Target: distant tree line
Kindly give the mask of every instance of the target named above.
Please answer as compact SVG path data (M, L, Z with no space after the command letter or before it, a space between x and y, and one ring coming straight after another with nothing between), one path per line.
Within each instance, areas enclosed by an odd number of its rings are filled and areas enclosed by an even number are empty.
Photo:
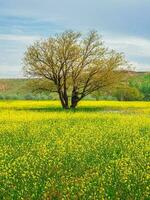
M83 99L96 100L109 100L130 101L139 101L143 100L146 101L150 101L150 74L146 73L148 74L139 74L141 75L135 74L134 76L130 77L128 81L123 85L119 85L115 88L111 89L99 90L89 95L85 98ZM57 94L49 92L50 84L49 86L48 84L46 89L46 84L42 80L38 81L34 80L14 80L8 81L10 80L2 81L0 79L0 85L4 85L4 81L5 83L5 91L4 89L0 90L0 99L3 100L9 100L13 99L20 100L55 100L59 99ZM36 84L41 84L39 88L39 85Z

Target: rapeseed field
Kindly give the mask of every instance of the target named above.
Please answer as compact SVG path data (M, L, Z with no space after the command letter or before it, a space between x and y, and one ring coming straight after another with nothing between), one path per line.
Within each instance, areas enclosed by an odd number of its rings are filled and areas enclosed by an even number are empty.
M150 176L149 150L150 145L149 141L150 135L150 102L127 102L105 101L82 101L76 110L62 110L58 101L0 101L0 136L1 146L0 150L1 160L1 186L0 199L9 200L36 200L67 199L72 200L77 199L86 200L90 199L95 200L148 200L150 188L149 186Z

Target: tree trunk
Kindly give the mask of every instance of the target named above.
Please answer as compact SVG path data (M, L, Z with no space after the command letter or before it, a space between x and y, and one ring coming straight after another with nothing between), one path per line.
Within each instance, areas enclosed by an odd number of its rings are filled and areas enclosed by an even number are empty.
M60 100L61 100L62 107L65 109L69 109L68 95L67 92L66 81L66 77L64 73L64 84L62 88L59 86L58 91Z
M65 97L64 99L64 96L60 90L58 93L59 94L59 98L61 102L61 104L64 109L68 109L69 108L68 101L68 96L67 98Z
M67 93L67 89L65 88L64 87L63 97L65 104L65 109L68 109L69 107L68 97Z
M78 93L75 88L74 88L72 92L71 103L70 109L71 108L75 109L79 101Z
M78 103L78 101L73 100L72 102L71 100L71 104L70 108L75 109Z

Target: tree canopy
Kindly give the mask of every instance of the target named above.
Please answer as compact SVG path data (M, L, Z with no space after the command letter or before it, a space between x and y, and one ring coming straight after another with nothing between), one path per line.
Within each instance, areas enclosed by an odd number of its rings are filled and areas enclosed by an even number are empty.
M118 83L124 80L128 64L124 57L122 53L117 53L116 51L106 48L99 34L95 31L91 31L85 36L78 32L70 31L66 31L62 33L54 36L47 39L38 41L29 47L25 53L24 60L24 70L26 74L32 77L36 78L36 82L38 81L39 88L41 83L42 88L44 81L46 86L50 91L57 92L58 94L63 108L75 108L80 100L93 92L101 89L104 90L105 88L112 87Z

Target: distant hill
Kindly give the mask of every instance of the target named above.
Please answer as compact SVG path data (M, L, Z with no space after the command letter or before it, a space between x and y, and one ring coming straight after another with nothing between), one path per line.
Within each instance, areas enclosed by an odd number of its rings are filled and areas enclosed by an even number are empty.
M27 79L19 78L21 79L0 79L0 99L33 99L37 100L44 99L55 99L56 97L56 95L53 95L45 92L39 93L33 93L31 89L28 85L29 80Z
M44 92L39 94L32 93L31 89L28 86L27 88L28 79L23 79L19 78L21 79L0 79L0 99L47 99L51 98L53 99L57 99L57 95L53 94L45 93ZM137 72L131 71L130 70L131 80L137 88L138 82L141 86L143 81L149 82L150 80L150 72Z
M28 80L26 79L0 79L0 93L7 94L17 94L18 92L23 94L25 91L26 93L26 91L24 87L26 84Z

